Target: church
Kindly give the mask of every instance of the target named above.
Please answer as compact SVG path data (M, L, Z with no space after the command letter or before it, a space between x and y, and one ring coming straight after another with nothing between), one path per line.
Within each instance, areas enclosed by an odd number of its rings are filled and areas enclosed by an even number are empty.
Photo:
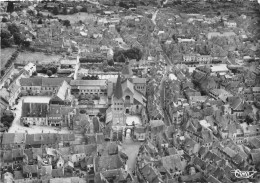
M128 115L132 115L141 114L142 108L146 106L146 99L144 95L141 91L139 91L135 85L135 84L131 78L125 78L123 81L119 73L111 99L111 106L113 117L113 124L116 125L125 125L125 117ZM144 85L146 84L145 82Z

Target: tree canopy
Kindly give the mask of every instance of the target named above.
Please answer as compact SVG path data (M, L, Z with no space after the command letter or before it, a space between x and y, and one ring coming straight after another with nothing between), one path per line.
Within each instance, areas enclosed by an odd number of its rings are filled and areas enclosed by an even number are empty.
M8 29L6 29L2 28L1 31L1 48L4 48L9 47L13 44L13 40L12 35Z
M13 2L10 2L9 0L7 7L7 12L8 12L12 13L14 10L14 6Z
M136 59L138 62L142 57L142 53L140 49L135 47L127 50L123 50L115 51L115 53L113 57L114 61L117 62L125 62L127 58L130 59Z

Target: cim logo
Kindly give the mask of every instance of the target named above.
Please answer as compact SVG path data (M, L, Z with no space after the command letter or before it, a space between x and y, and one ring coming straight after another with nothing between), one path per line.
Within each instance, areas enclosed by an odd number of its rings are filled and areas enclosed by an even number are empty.
M256 172L257 174L257 171L241 171L238 169L236 170L232 170L231 173L234 173L236 178L244 179L251 178L253 177Z

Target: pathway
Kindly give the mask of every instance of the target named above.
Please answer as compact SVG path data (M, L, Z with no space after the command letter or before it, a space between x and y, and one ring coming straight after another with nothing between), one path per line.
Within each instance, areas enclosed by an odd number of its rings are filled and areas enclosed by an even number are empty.
M127 134L125 139L122 145L122 153L123 151L126 155L127 153L128 158L127 162L128 172L131 173L132 173L133 169L134 171L135 169L136 160L139 149L141 145L141 142L135 142L131 139L130 134Z

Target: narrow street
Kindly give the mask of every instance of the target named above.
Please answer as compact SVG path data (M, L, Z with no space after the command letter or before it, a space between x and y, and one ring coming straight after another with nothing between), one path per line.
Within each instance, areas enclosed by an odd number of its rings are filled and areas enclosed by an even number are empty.
M154 24L155 26L156 24L156 20L157 14L159 11L160 10L155 10L157 11L153 14L152 19L151 19Z
M131 137L130 138L130 134L127 134L125 139L122 145L122 153L123 151L126 155L127 153L128 158L127 162L128 172L131 173L132 173L133 170L135 170L135 167L137 155L140 147L142 143L141 142L137 142L133 141Z

